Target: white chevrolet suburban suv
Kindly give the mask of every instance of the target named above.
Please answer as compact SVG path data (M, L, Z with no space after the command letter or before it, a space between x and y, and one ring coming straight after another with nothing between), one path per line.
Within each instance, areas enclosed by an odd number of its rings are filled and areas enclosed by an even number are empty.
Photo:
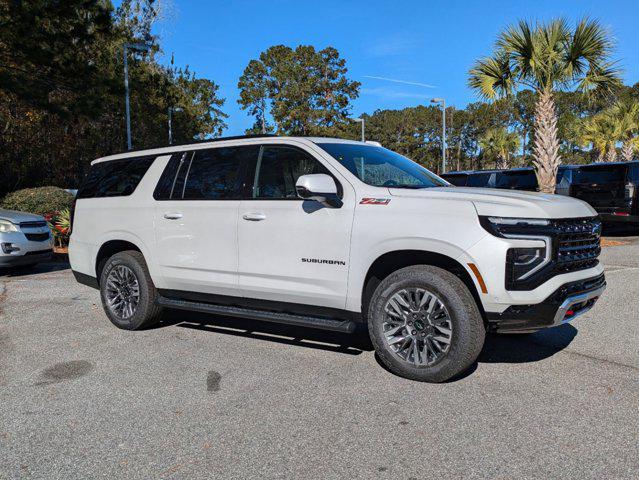
M258 136L227 138L195 144L120 154L95 160L77 196L69 253L72 269L77 281L100 289L104 312L117 327L132 330L147 327L158 320L164 307L198 311L351 333L359 322L367 327L380 360L392 371L407 378L438 383L462 373L478 358L487 332L528 332L568 322L591 308L606 286L602 266L599 262L601 225L594 210L581 200L537 193L455 187L403 156L376 145L338 139Z

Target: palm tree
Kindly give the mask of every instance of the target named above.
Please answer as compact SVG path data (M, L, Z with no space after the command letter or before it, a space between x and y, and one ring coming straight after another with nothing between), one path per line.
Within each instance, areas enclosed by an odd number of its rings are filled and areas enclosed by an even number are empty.
M583 121L579 128L578 137L579 142L584 146L589 146L597 152L597 162L611 162L616 160L616 145L620 137L619 122L612 116L610 111L604 111Z
M632 161L634 152L639 146L639 101L631 99L617 101L610 109L610 115L614 118L618 128L622 143L621 152L624 161Z
M541 192L554 193L557 170L561 162L559 154L559 142L557 136L557 117L553 95L554 90L576 89L588 93L595 92L602 93L609 92L620 83L618 68L609 59L612 52L612 42L606 30L595 20L584 18L572 30L564 19L557 19L547 23L530 23L524 20L506 29L499 36L492 56L480 59L470 71L469 85L483 97L490 100L510 95L520 87L528 87L536 92L533 162Z
M483 152L485 157L491 158L495 158L495 168L501 169L505 169L509 168L510 155L516 151L519 147L519 136L515 133L509 132L504 128L495 128L487 130L479 140L479 145Z

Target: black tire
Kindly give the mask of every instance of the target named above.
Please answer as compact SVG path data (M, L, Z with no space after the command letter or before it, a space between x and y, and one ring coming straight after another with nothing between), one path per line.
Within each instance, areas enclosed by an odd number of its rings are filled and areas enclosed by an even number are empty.
M101 272L100 279L100 290L103 307L110 321L120 329L131 330L137 330L150 327L160 320L163 308L155 304L158 294L149 273L144 257L140 252L131 250L117 253L107 259ZM134 274L139 286L139 300L132 316L125 319L118 316L108 305L106 294L107 279L111 271L120 264L129 268Z
M434 266L419 265L404 268L392 273L379 284L372 295L367 314L370 337L381 362L393 373L409 379L427 382L444 382L466 371L476 360L482 349L486 334L483 319L473 296L465 284L454 274ZM391 348L383 332L385 317L385 306L394 294L406 288L420 288L431 292L438 297L446 308L452 327L450 342L447 353L431 365L415 365L407 361Z

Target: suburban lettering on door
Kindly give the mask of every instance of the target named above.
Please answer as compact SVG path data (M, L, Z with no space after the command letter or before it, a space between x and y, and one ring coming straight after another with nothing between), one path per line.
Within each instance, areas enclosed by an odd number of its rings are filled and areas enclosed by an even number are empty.
M305 263L317 263L321 264L340 265L346 265L346 261L336 260L321 259L307 258L302 258L301 261Z

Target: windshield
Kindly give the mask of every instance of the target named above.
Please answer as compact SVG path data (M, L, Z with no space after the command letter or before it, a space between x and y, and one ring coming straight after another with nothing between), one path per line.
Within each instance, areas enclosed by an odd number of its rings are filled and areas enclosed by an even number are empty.
M382 147L364 144L336 143L316 143L363 182L373 186L399 188L426 188L444 186L448 186L448 183L423 167L403 156Z

